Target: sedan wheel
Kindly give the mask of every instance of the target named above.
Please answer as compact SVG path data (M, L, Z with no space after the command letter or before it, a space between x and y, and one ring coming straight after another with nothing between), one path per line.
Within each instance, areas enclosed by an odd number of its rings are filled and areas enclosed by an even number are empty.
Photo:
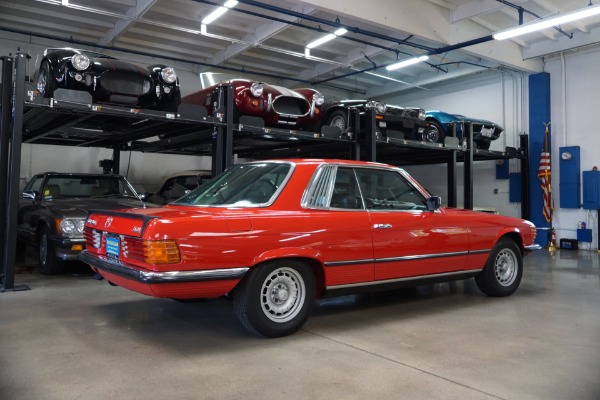
M511 295L518 287L522 278L523 268L522 254L516 243L511 238L501 238L494 247L483 270L475 277L476 283L481 291L490 296L498 297Z
M234 308L237 316L244 327L253 332L268 337L278 337L288 335L296 331L303 325L307 318L315 296L314 276L311 269L303 263L292 260L282 260L255 267L242 282L234 294Z
M55 250L52 244L49 240L49 233L47 228L43 228L39 235L38 248L39 265L40 273L47 275L60 274L63 270L64 262L55 256Z

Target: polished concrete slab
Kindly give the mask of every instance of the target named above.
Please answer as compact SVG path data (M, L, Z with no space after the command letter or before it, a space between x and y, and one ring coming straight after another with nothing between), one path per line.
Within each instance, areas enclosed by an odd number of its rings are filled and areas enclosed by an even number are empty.
M14 283L30 285L31 291L0 293L0 400L137 399L591 399L600 400L600 256L595 252L561 250L552 255L542 250L525 258L526 271L520 288L511 298L485 298L471 280L368 295L331 298L318 302L305 327L294 335L279 339L263 339L248 334L235 319L231 302L226 300L186 303L146 297L92 278L87 269L76 266L68 274L52 277L40 276L30 260L21 261Z

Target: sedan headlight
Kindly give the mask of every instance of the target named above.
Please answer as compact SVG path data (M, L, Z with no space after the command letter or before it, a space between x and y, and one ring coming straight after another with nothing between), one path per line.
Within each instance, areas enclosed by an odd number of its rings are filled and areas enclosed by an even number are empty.
M161 70L161 77L164 82L168 84L172 84L173 83L177 80L177 76L175 70L171 67L167 67Z
M87 69L90 65L90 61L89 57L84 54L76 54L71 57L71 62L74 68L80 71L83 71Z
M313 95L313 99L315 103L317 106L321 106L324 103L325 99L324 95L318 92L317 92Z
M424 109L419 109L419 111L418 118L422 120L425 120L426 118L426 113Z
M70 219L66 218L61 220L59 224L60 232L68 236L81 235L83 231L85 224L85 219Z
M255 97L259 97L262 96L264 90L264 86L262 83L258 82L255 82L251 84L250 89L251 94Z

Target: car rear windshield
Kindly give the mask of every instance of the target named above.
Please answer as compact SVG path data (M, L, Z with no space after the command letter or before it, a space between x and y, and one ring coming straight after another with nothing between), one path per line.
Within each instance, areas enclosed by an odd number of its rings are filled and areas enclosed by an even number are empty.
M102 175L93 176L79 175L50 175L45 184L43 191L43 195L46 200L66 198L116 197L130 197L137 198L137 193L126 180L118 176Z
M216 178L174 202L178 205L214 206L253 207L269 205L274 201L288 179L293 167L290 163L268 162L270 163L254 163L238 165L230 168Z

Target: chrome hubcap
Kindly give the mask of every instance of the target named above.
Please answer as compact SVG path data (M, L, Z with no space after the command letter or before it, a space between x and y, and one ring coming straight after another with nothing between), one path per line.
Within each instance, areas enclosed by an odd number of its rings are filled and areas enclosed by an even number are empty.
M508 249L503 249L496 257L494 267L494 271L496 279L500 285L505 286L510 286L516 280L518 269L517 258L515 254L512 250Z
M261 307L265 315L272 321L279 323L287 322L297 316L305 302L306 290L304 282L300 274L295 269L283 267L273 271L265 280L261 289Z

